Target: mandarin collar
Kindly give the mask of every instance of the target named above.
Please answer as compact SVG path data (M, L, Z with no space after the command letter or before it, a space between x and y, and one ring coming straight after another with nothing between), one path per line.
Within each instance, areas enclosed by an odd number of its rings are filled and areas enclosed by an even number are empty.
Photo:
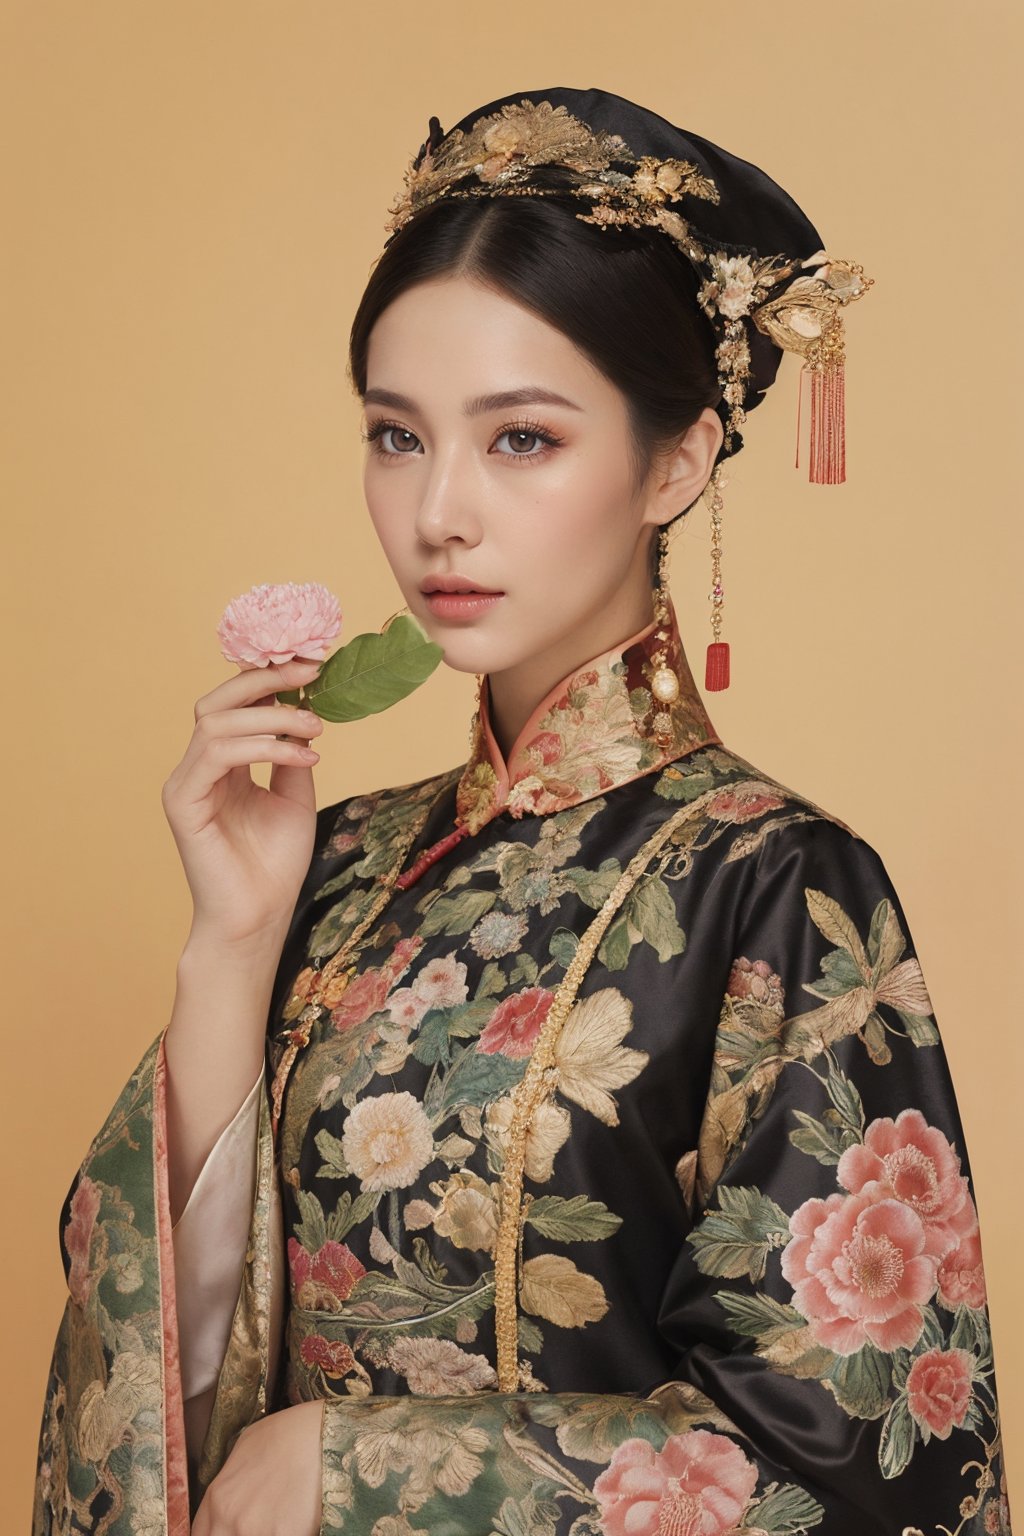
M483 676L470 734L470 755L456 785L456 825L472 835L503 810L515 817L563 810L657 769L701 747L721 744L697 689L683 649L674 607L668 602L669 623L662 629L656 621L575 669L554 686L536 706L514 742L506 763L491 726L489 677ZM656 666L652 656L664 645L668 664L679 678L679 697L669 705L655 704L650 685ZM664 710L671 718L671 741L660 747L649 730L654 709Z

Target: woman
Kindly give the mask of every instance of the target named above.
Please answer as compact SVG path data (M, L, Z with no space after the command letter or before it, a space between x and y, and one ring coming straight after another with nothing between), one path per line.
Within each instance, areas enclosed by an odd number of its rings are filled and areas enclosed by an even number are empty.
M666 584L667 530L708 490L720 532L717 465L742 444L736 428L774 377L784 344L808 352L819 324L812 477L842 479L838 304L864 290L783 191L756 169L608 92L558 89L501 98L444 134L433 120L352 327L350 371L366 410L368 510L409 607L455 668L481 675L467 761L446 773L316 808L307 742L322 727L312 713L276 703L259 671L240 672L198 700L192 741L163 791L196 906L170 1022L148 1049L74 1179L60 1223L70 1296L54 1353L41 1436L35 1529L231 1534L594 1533L1007 1532L1009 1525L978 1218L955 1093L904 914L879 856L843 822L728 751L715 731L687 665ZM725 683L717 559L708 687ZM273 670L279 692L313 680L317 667L295 660ZM270 793L251 784L249 764L270 760Z

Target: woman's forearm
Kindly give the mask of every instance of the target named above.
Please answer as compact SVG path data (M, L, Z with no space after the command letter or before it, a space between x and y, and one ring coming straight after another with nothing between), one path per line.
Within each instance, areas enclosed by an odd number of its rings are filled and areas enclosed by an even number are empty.
M167 1091L168 1179L172 1223L180 1216L209 1152L248 1094L264 1062L267 1015L285 934L273 935L257 946L233 947L192 934L179 958L175 999L165 1038Z

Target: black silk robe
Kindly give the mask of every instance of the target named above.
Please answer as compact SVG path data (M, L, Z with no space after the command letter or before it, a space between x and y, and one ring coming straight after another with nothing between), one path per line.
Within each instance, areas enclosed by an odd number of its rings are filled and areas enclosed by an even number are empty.
M483 686L467 763L447 773L325 806L275 982L257 1127L258 1169L243 1279L201 1458L186 1472L166 1191L162 1036L152 1043L75 1178L60 1218L69 1295L47 1388L34 1531L107 1529L142 1536L187 1533L189 1511L247 1422L294 1402L324 1399L322 1536L703 1536L820 1531L830 1536L957 1536L1010 1531L978 1213L952 1081L905 916L878 854L848 826L729 751L711 727L672 623L669 655L682 686L659 745L650 690L653 626L573 673L540 702L504 763L491 731Z

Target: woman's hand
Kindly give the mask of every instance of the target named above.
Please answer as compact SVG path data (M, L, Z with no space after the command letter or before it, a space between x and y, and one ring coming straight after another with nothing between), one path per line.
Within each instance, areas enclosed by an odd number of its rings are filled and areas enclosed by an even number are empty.
M322 1520L321 1433L322 1399L280 1409L242 1429L223 1466L204 1494L191 1528L192 1536L319 1536Z
M161 800L186 872L194 907L193 931L218 945L245 946L266 936L283 937L309 864L315 835L316 807L311 759L303 755L303 745L323 729L323 722L313 711L275 702L273 694L312 681L320 663L295 658L284 664L244 669L200 698L195 705L195 728L184 755L163 786ZM269 760L273 765L268 789L256 784L249 773L251 763ZM283 732L301 738L301 743L277 737Z

